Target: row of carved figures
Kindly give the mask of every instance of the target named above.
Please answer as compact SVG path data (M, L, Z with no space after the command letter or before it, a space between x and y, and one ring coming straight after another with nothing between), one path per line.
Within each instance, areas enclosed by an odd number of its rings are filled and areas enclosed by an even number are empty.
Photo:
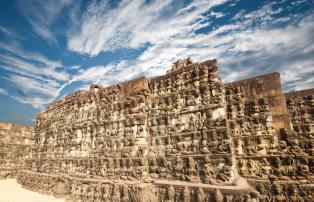
M80 108L83 109L79 111L84 111L84 108L89 108L88 105L94 105L91 103L94 103L99 102L101 107L102 106L100 101L104 100L102 101L108 106L104 106L104 108L108 108L113 105L107 105L109 104L116 101L117 99L117 92L119 92L119 88L110 88L111 90L98 89L96 92L86 93L78 93L77 97L81 99L72 99L74 104L70 105L71 101L67 102L65 102L66 99L62 100L50 107L53 111L53 112L57 112L57 110L62 111L62 104L64 108L66 106L67 108L72 107L73 107L75 111ZM142 92L141 92L137 94L135 94L134 98L130 97L128 99L124 104L121 104L127 106L124 108L132 108L132 103L134 103L133 106L136 107L140 104L137 104L143 102L146 94ZM218 76L217 72L214 72L210 74L212 74L211 82L212 88L211 86L212 92L214 87L213 83L219 83L221 86ZM163 90L163 80L160 80L157 88L159 87L161 88L157 91L162 94ZM119 111L118 109L122 107L116 106L119 108L114 111ZM219 89L222 87L217 87L215 88ZM155 81L154 85L158 84ZM57 107L55 106L61 106L61 107Z
M153 96L163 96L167 94L171 94L176 91L179 92L182 90L190 89L194 88L198 88L209 83L212 87L212 89L217 86L217 84L221 85L221 82L217 71L213 71L208 74L208 70L205 68L201 69L205 74L201 75L201 77L198 76L197 73L192 73L198 71L196 67L194 70L189 71L177 74L177 75L156 81L152 81L151 86L150 84L150 89L153 94ZM220 88L222 87L217 87Z
M129 159L125 158L121 159L114 159L110 158L104 159L96 159L98 158L91 159L71 160L67 159L58 161L50 159L42 159L39 161L28 161L28 169L38 172L49 173L47 174L56 173L67 173L72 175L92 177L102 177L108 179L138 179L150 177L154 179L159 179L177 180L193 182L202 182L206 184L214 184L229 183L232 179L233 175L231 161L229 158L217 160L218 159L211 159L207 156L196 159L189 157L182 158L178 157L166 158L151 158L147 161L142 159Z
M281 184L277 183L270 184L267 182L260 182L255 185L257 191L238 191L228 192L228 190L222 191L216 188L207 189L207 188L182 186L165 185L149 187L149 191L145 190L145 186L134 184L133 185L124 183L119 184L110 182L92 181L67 178L60 179L56 177L52 177L48 175L41 175L26 173L20 173L18 180L25 188L42 193L51 194L58 192L58 184L62 183L63 193L68 194L72 201L91 201L96 202L100 201L129 202L145 201L145 198L151 201L180 202L233 202L237 201L254 202L287 202L312 202L314 198L313 188L309 186L300 185L292 183Z
M42 193L51 194L58 191L58 183L62 182L65 194L68 194L73 201L90 201L97 202L101 201L124 202L150 201L179 202L222 202L226 201L227 202L243 200L249 200L256 201L259 197L259 193L255 191L244 190L237 193L227 192L225 193L216 188L208 189L197 187L179 186L167 185L153 186L149 184L131 184L121 183L121 184L110 182L102 182L74 179L59 179L48 175L44 176L35 174L21 173L18 180L25 188ZM150 188L148 191L146 187Z
M50 112L54 114L59 114L67 108L72 108L71 112L75 114L72 117L64 120L78 120L74 118L75 116L80 120L86 120L96 118L95 120L98 120L98 116L101 117L107 117L105 116L114 112L124 111L122 113L128 114L130 111L132 114L132 108L136 108L135 113L141 112L141 108L145 110L145 95L140 96L136 95L134 98L130 97L127 100L120 104L116 102L115 103L107 102L104 106L101 101L98 105L96 101L105 99L100 96L102 95L96 95L90 92L89 96L83 96L79 99L79 102L74 99L72 105L68 103L64 104L65 105L58 108L55 108ZM206 95L205 91L201 92L195 91L197 92L185 96L189 101L184 102L181 97L182 104L187 103L187 106L192 106L198 104L194 102L198 100L198 99L193 98L195 93L200 95L202 94ZM41 127L42 125L46 125L45 123L41 123L41 116L38 116L38 120L37 127ZM213 93L213 87L211 87L211 92L208 91L208 95L216 96L217 93ZM170 106L173 103L180 103L179 101L177 102L166 100ZM155 104L150 107L154 108ZM220 89L219 86L215 88ZM114 97L112 100L116 100ZM127 110L121 110L126 108ZM44 117L44 114L40 114ZM150 106L148 103L148 107Z

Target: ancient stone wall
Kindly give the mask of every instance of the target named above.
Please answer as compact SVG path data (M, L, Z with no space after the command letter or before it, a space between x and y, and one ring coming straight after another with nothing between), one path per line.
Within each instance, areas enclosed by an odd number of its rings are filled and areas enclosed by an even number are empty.
M291 93L285 93L287 102L287 106L290 116L290 121L293 132L289 135L284 137L289 144L294 145L300 146L302 150L299 152L306 152L308 156L314 157L314 89L305 90ZM313 158L309 158L309 164L313 166L314 164Z
M19 172L18 181L26 188L45 193L70 197L76 201L237 201L297 201L301 198L309 202L313 196L313 156L307 146L302 145L302 141L292 142L293 132L290 122L289 114L293 117L291 110L287 111L285 97L281 90L280 77L278 73L269 74L225 85L220 81L217 60L210 60L195 64L189 59L176 61L166 75L151 79L141 78L104 88L98 85L92 85L89 91L79 91L63 98L48 107L46 111L38 114L36 121L34 148L26 162L27 168ZM312 102L307 98L307 110ZM310 110L311 118L314 112Z
M268 108L272 115L273 119L273 126L278 136L281 128L289 128L290 124L287 110L285 97L282 91L280 75L277 71L273 73L267 74L250 78L243 80L234 82L229 84L225 84L225 88L231 87L235 88L239 91L243 92L243 99L245 103L253 105L258 105L262 102L266 102Z
M227 105L227 113L230 131L233 138L234 150L236 156L238 173L244 178L263 195L259 198L265 200L270 200L275 197L281 198L283 202L290 200L286 195L294 194L294 197L305 198L311 201L313 197L313 169L309 170L312 165L313 155L309 153L305 154L305 149L301 140L294 138L291 117L296 117L291 113L290 101L286 103L286 99L289 95L284 95L281 90L279 73L272 73L225 85ZM302 93L309 95L309 91ZM296 95L301 93L292 93Z
M148 103L149 113L148 125L151 138L150 155L150 173L151 177L161 179L172 179L193 182L202 182L206 184L231 184L235 181L236 175L233 171L234 161L231 151L231 140L227 127L223 86L219 77L216 61L204 61L206 62L192 64L182 69L176 69L163 76L151 80L150 88L152 93ZM169 170L169 168L174 167L174 170Z
M24 159L28 157L27 154L30 152L32 143L33 133L33 129L32 127L15 124L9 123L4 122L0 121L0 179L7 178L11 178L16 176L18 170L23 170L24 164Z

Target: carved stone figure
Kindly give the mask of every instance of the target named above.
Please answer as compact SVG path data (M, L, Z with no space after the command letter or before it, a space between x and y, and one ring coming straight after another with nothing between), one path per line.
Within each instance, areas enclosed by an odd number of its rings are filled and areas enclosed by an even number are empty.
M0 178L16 177L18 182L25 188L45 194L57 194L75 201L130 201L134 202L147 201L187 201L313 201L314 165L314 118L314 90L286 93L282 93L279 73L273 73L227 84L222 84L216 59L195 63L189 58L174 62L171 70L164 75L153 78L139 78L106 87L93 84L89 90L82 90L64 97L48 106L46 111L41 112L37 115L35 129L0 122Z
M206 156L204 160L204 171L203 169L204 174L204 178L203 182L207 184L211 184L214 183L214 171L212 167L212 165L208 156Z
M202 188L198 188L196 192L196 202L201 202L205 201L205 194Z
M173 186L169 186L167 189L165 202L174 202L175 192L175 190Z
M113 191L112 190L112 195L111 198L112 196L112 201L115 201L120 202L120 189L118 184L114 184Z
M183 59L179 60L177 60L174 64L173 62L172 71L173 71L184 68L185 67L188 65L193 63L190 57L187 57L189 58L182 60Z
M222 182L228 182L230 179L232 174L232 170L230 166L226 165L223 165L223 166L219 172L217 176L217 181Z
M188 164L187 173L186 177L188 181L194 182L198 182L200 181L197 169L196 168L196 164L193 158L191 157L189 157L188 160Z
M176 179L177 179L181 180L183 175L183 170L184 166L183 168L183 163L182 159L178 156L177 155L176 159L175 163L176 162L174 169Z
M189 189L185 186L183 190L182 191L182 201L185 202L190 202L190 196L191 198L190 194L191 196Z
M287 199L283 192L281 185L277 184L274 184L273 186L274 192L274 196L272 197L272 201L281 202L287 201Z

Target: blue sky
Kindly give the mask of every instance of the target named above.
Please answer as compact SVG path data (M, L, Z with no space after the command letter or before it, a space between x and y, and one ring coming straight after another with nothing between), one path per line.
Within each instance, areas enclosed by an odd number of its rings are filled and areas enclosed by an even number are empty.
M274 1L240 0L233 1L219 0L192 1L170 0L157 1L153 0L115 1L45 0L0 0L0 120L30 125L34 123L36 112L44 110L48 104L63 96L79 89L87 89L91 83L99 83L106 86L140 76L152 77L164 74L175 60L191 56L194 61L217 58L220 66L220 73L224 83L279 70L283 83L283 87L286 92L305 89L314 87L314 0L297 0L293 1L283 0Z

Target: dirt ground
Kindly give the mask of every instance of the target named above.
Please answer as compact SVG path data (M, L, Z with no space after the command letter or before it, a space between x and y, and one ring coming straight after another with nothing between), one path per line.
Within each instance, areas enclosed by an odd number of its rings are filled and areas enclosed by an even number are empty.
M21 185L17 183L15 179L6 179L4 180L0 180L0 202L64 202L64 200L55 198L53 196L49 196L30 191L26 189L22 188L22 186Z

